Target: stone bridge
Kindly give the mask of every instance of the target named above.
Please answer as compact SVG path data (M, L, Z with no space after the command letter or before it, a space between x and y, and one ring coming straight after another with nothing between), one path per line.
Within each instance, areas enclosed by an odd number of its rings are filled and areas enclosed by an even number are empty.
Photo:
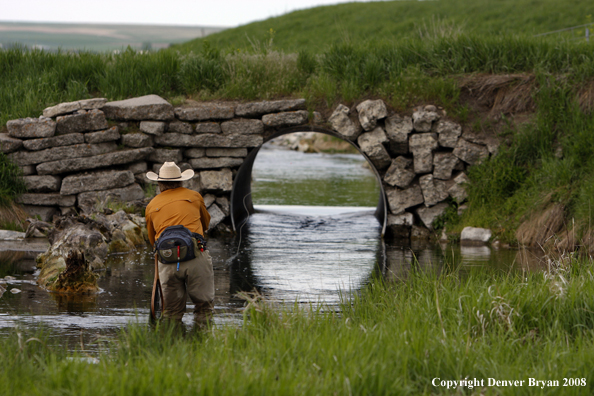
M26 210L48 221L55 215L100 210L110 201L146 203L149 181L144 177L147 170L157 171L164 161L175 161L182 169L193 168L197 174L185 185L202 193L212 218L211 228L236 229L253 210L250 192L252 167L260 147L270 139L294 132L313 131L338 137L349 142L369 161L381 187L376 216L383 226L382 231L398 238L424 237L432 227L434 219L444 212L451 200L461 203L465 200L466 168L497 152L497 141L463 130L461 126L447 119L444 111L431 105L415 109L412 116L393 114L381 100L366 100L352 109L340 104L326 121L319 113L307 111L304 99L244 103L226 102L196 102L176 108L156 94L112 103L102 98L59 104L44 110L42 116L8 121L6 133L0 134L0 149L16 164L21 167L28 190L20 199Z

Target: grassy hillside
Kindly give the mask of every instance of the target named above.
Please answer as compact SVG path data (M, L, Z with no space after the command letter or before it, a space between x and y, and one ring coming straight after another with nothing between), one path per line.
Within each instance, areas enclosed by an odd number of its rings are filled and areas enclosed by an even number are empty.
M298 11L231 29L209 36L206 40L216 47L226 49L248 48L254 43L267 43L272 37L276 48L291 52L302 50L318 51L334 43L373 40L399 40L405 37L419 37L424 38L461 33L493 36L517 34L533 35L593 22L594 5L586 0L575 0L571 2L560 0L442 0L438 1L389 1L354 3L319 7ZM174 47L183 51L198 51L202 46L204 39L196 39ZM554 36L560 38L584 37L584 29Z

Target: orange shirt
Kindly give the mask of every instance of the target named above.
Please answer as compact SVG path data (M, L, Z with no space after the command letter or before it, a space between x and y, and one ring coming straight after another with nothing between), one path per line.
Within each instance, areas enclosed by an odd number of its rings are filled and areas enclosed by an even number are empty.
M167 227L175 225L183 225L191 231L203 235L208 228L210 221L210 215L205 206L203 197L197 192L181 187L167 190L157 195L146 207L145 215L148 234L151 245L154 245L155 241Z

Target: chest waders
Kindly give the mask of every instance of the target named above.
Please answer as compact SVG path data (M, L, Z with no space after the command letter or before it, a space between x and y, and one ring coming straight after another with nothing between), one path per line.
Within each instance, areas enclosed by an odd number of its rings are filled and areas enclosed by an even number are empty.
M152 289L150 317L152 324L162 318L164 302L163 298L163 294L159 277L158 264L158 257L155 252L155 268L154 281Z

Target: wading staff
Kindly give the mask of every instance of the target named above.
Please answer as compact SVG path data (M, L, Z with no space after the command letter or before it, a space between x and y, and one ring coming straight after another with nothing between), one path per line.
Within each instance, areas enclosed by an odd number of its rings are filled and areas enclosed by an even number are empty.
M155 322L161 318L164 304L162 290L160 281L159 277L157 253L155 253L155 270L151 301L151 310L150 317L152 322Z

